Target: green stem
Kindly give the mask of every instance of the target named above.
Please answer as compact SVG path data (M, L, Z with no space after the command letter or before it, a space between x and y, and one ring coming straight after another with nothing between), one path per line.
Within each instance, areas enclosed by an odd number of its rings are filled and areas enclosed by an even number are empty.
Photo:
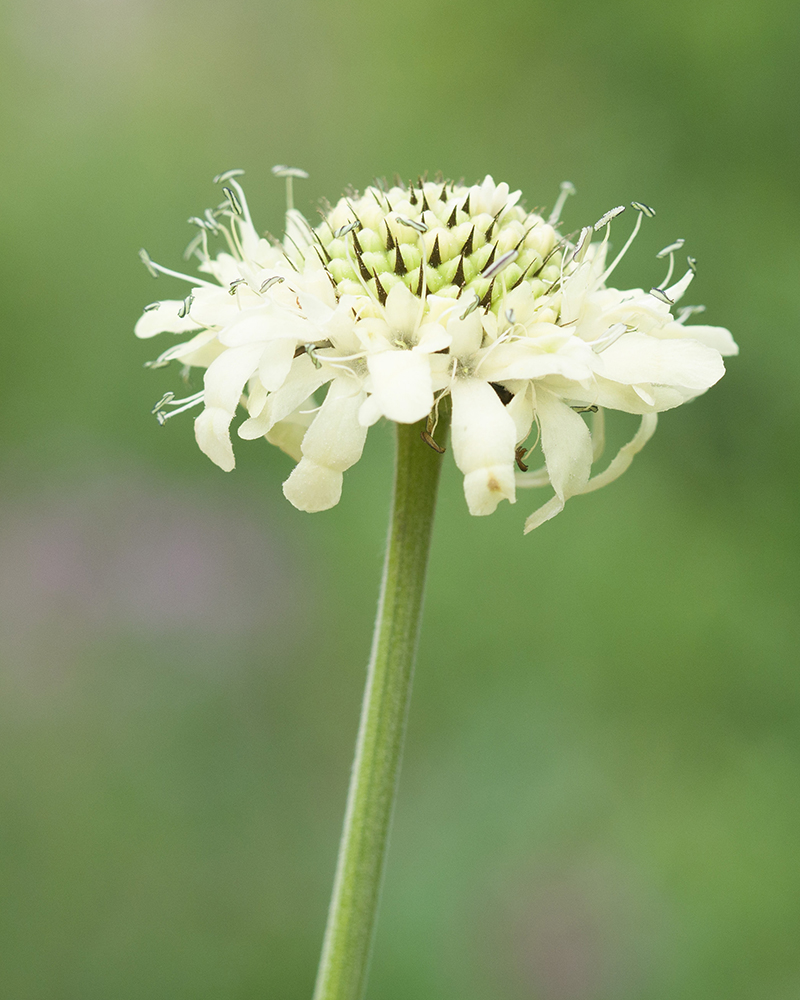
M333 892L313 1000L361 1000L364 990L402 753L422 611L425 578L442 457L420 440L425 421L415 425L397 424L397 452L389 536L381 592ZM443 414L438 437L446 437L446 418Z

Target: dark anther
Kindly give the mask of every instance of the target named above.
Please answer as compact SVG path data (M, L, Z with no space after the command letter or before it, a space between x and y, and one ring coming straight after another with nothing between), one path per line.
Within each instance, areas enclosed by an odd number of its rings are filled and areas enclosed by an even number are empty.
M401 276L407 274L407 269L401 253L399 244L395 244L395 256L394 271L396 274Z
M386 305L387 295L386 289L384 289L376 272L373 273L376 286L377 295L382 306Z
M389 228L388 223L384 221L384 223L386 230L386 248L388 252L395 248L395 241Z
M427 429L423 429L420 433L421 439L430 447L439 454L445 453L445 448L437 444Z
M521 446L515 450L515 460L518 468L523 472L527 472L529 467L525 462L524 459L526 449Z
M441 259L438 235L437 233L428 263L433 267L438 267L441 263Z
M454 276L452 280L453 284L463 288L466 281L464 271L464 260L462 255L459 259L457 268Z
M582 413L589 412L594 413L598 412L598 407L596 404L590 405L575 406L571 407L574 411L578 413Z
M360 274L364 281L368 281L372 278L372 274L367 268L360 254L357 254L357 261L359 268Z
M473 248L475 231L475 227L473 226L460 252L464 256L469 256L473 253Z
M457 218L458 206L456 205L453 210L447 222L448 228L453 228L457 223Z
M513 398L513 394L505 387L498 383L491 382L490 384L505 407L509 404Z

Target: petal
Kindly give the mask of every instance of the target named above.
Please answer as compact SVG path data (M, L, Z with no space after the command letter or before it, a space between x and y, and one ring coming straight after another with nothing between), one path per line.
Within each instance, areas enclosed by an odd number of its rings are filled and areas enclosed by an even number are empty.
M275 445L293 458L296 462L300 462L302 458L302 442L307 429L314 419L315 414L308 412L303 412L298 408L283 420L277 422L265 436L270 443Z
M325 365L320 369L315 368L308 355L304 354L294 359L290 371L281 387L269 396L260 415L244 421L237 431L242 439L254 439L266 435L276 422L283 419L304 402L319 388L333 377L335 371Z
M302 449L303 456L320 465L342 472L354 464L361 457L368 429L359 423L358 413L365 396L363 390L353 393L351 379L337 378L332 383L325 400L304 437Z
M554 517L562 511L565 505L564 501L557 496L554 496L548 501L529 516L526 520L523 533L527 534L546 521Z
M236 409L246 383L258 367L259 359L263 351L263 344L258 343L241 347L228 349L213 362L206 371L204 378L205 392L205 402L207 407L217 407L226 411L232 416Z
M533 423L534 410L532 393L527 385L522 391L516 393L513 398L506 406L506 411L514 421L516 433L516 442L522 442L528 437Z
M408 288L402 283L398 283L389 291L384 308L385 319L392 332L411 339L420 318L421 308L421 300L412 294Z
M181 300L165 300L158 303L158 307L144 312L137 322L134 329L135 335L142 339L148 339L162 332L182 333L203 328L202 324L189 314L180 317L179 313L185 312L185 302Z
M229 434L229 429L232 418L232 413L218 407L208 407L196 418L194 426L196 440L200 450L224 471L231 471L236 465Z
M373 385L373 395L380 410L387 418L404 423L412 423L425 417L433 407L433 393L430 364L426 354L414 351L390 350L367 356L367 362Z
M582 490L588 481L592 460L592 445L590 432L580 415L555 395L542 388L536 387L536 412L541 430L541 441L550 480L558 497L563 501Z
M453 314L447 324L447 331L452 338L450 349L451 355L459 357L468 357L477 352L481 346L483 335L481 316L477 310L470 313L465 319L461 319L461 313Z
M343 473L318 464L304 457L295 468L283 485L284 495L297 509L308 512L317 512L331 508L337 504L341 496L343 480Z
M296 347L296 339L279 338L262 345L263 351L259 363L258 371L261 382L268 391L273 392L280 388L290 371Z
M739 349L730 332L725 328L714 326L700 325L684 326L685 332L684 336L697 341L717 351L724 356L733 356L738 355Z
M514 420L489 384L477 379L456 379L451 388L453 412L452 416L451 437L456 464L465 475L464 486L465 494L471 513L481 515L492 513L502 498L515 503L514 456L516 440L516 428Z
M666 340L637 333L629 333L610 345L598 358L597 372L607 378L625 384L652 383L703 392L718 381L726 371L719 352L693 339L674 339Z

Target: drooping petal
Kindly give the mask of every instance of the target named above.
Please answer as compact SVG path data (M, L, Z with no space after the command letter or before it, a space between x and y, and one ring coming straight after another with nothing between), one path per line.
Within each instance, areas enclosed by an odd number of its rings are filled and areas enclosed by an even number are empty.
M284 418L304 402L319 388L334 377L336 370L325 364L318 370L306 353L293 360L291 369L284 382L278 390L269 395L260 414L243 422L237 431L241 438L249 440L266 435L275 423Z
M739 348L728 329L721 327L704 325L700 324L682 327L684 337L696 340L710 348L714 349L724 356L736 356L739 352ZM671 329L678 324L671 324Z
M414 351L391 350L369 355L367 359L368 369L372 379L373 395L380 410L387 418L403 423L413 423L425 417L431 410L433 403L433 391L430 365L427 354Z
M656 429L658 418L656 413L643 414L639 429L634 436L627 444L622 446L617 454L604 471L592 477L581 492L591 492L611 483L627 470L636 454L638 454L653 435Z
M589 478L592 460L592 445L590 433L581 416L559 398L543 388L537 387L535 392L536 400L536 412L541 430L541 443L551 483L558 497L563 501L582 490Z
M246 383L256 370L263 350L263 344L257 343L241 347L228 349L215 360L206 371L204 378L205 392L205 402L207 407L218 407L226 411L232 416L236 409Z
M451 388L452 404L451 437L456 464L464 474L464 489L470 513L477 515L491 514L503 498L515 503L514 458L517 431L514 420L489 384L479 379L455 379Z
M304 456L283 485L283 494L297 509L312 513L329 509L338 504L341 497L343 481L343 473L314 462Z
M196 440L200 450L224 471L231 471L235 466L235 459L230 439L229 430L232 419L232 413L220 407L206 407L202 413L196 418L194 426Z

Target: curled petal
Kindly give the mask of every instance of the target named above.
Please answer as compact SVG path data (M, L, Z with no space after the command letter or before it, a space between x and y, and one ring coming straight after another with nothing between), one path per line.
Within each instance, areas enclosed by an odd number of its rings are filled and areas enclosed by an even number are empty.
M636 333L629 333L612 344L599 357L598 372L605 377L624 384L650 383L687 389L696 392L703 392L720 379L726 370L718 351L692 339L673 339L667 340Z
M339 502L341 496L343 481L342 471L337 471L304 457L295 468L283 485L284 496L298 509L307 512L317 512L331 508Z
M162 332L183 333L203 328L201 324L186 311L186 303L182 300L165 300L158 303L158 308L153 308L143 313L135 325L134 332L136 336L142 339L147 339L157 335ZM181 316L181 311L187 314Z
M235 460L229 434L229 430L233 414L224 409L217 407L206 407L202 413L196 418L194 426L196 440L200 450L224 471L231 471L235 466Z
M541 430L542 447L549 477L557 496L563 501L582 490L589 478L592 460L592 445L590 431L579 414L553 394L542 388L536 387L536 411Z
M206 371L204 378L206 406L222 408L232 416L235 411L246 383L257 369L264 345L259 343L236 348L229 348L213 362Z

